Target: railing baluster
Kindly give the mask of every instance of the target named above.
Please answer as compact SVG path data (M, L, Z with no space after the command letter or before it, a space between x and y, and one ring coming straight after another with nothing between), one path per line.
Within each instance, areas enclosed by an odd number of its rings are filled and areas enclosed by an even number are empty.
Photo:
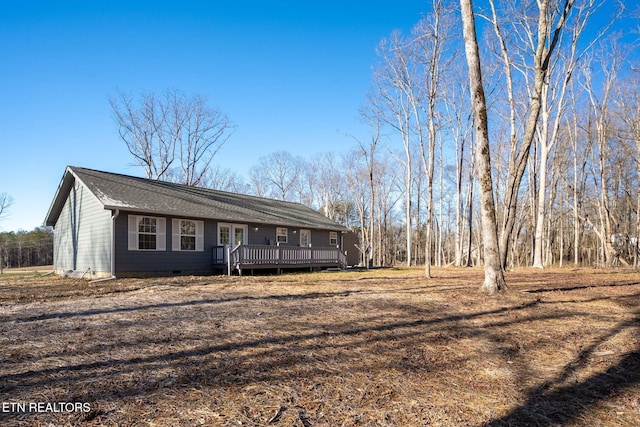
M343 257L338 248L328 247L304 247L257 245L239 245L234 248L230 248L228 254L226 246L213 246L213 260L216 264L232 262L234 265L241 264L262 264L267 265L288 264L295 265L337 263L343 263Z

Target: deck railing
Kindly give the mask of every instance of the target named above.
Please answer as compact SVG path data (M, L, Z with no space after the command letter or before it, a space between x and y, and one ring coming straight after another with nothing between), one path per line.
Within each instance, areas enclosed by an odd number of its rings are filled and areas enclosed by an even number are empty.
M213 249L213 264L225 264L226 262L226 247L224 246L214 246Z
M214 264L227 264L230 270L243 267L249 268L253 265L257 266L268 267L272 265L276 267L284 265L291 266L311 266L321 264L329 264L333 263L343 265L345 261L345 255L336 247L305 247L283 246L259 245L239 245L233 248L222 246L215 246L213 249L213 258Z

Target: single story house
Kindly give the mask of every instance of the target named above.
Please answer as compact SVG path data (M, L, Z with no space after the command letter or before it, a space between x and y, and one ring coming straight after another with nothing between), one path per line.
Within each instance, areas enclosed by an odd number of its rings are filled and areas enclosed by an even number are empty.
M226 192L76 167L67 167L45 219L45 225L54 227L54 269L58 274L77 275L92 279L125 276L187 274L233 273L262 268L304 268L315 269L344 266L346 261L342 240L348 229L301 204Z

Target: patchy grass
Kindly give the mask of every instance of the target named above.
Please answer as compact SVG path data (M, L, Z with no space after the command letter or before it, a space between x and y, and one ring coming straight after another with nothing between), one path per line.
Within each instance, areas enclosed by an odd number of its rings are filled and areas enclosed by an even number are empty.
M12 278L20 278L40 276L51 274L53 273L53 266L50 265L46 266L35 266L16 268L4 268L0 269L0 283L4 275L11 275Z
M254 277L188 277L118 280L94 283L51 276L27 278L0 276L0 403L61 402L89 403L89 412L0 412L0 424L10 426L58 425L265 426L487 426L492 425L635 426L640 424L640 275L630 271L558 270L520 270L506 274L510 289L505 295L489 297L477 292L483 276L480 269L436 269L432 280L423 279L421 269L408 269Z

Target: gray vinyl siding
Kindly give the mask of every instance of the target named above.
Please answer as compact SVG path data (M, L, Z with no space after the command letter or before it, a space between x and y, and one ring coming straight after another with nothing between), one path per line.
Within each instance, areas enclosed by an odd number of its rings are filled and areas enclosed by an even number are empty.
M111 262L111 212L104 210L103 206L91 192L83 184L73 185L70 191L54 228L54 268L59 274L70 271L89 272L87 277L102 276L110 276Z
M272 225L259 225L249 224L249 244L264 245L276 245L276 226ZM311 233L311 244L315 247L330 247L330 230L312 229L308 229ZM300 230L306 228L290 227L283 227L288 229L288 240L286 244L282 244L280 245L293 246L300 246ZM338 244L340 244L341 231L337 231L338 239ZM256 226L259 230L255 230Z
M149 251L139 250L128 250L128 220L129 215L143 215L139 213L133 213L121 211L116 221L116 276L167 274L204 274L213 272L220 266L213 266L213 248L218 244L218 221L212 220L204 220L204 251L172 251L172 218L189 219L188 216L179 217L155 215L151 214L147 216L165 218L166 250ZM276 232L276 225L236 223L248 226L248 244L262 245L275 244ZM329 246L329 230L323 230L311 229L311 243L315 247ZM289 236L287 246L300 246L299 228L289 228ZM296 235L292 231L296 229Z
M204 251L172 251L172 219L176 218L185 219L191 219L187 216L178 217L160 216L151 214L147 216L166 218L166 250L158 251L128 250L128 219L130 212L121 212L116 221L116 275L169 274L200 273L211 273L213 269L213 248L217 243L217 222L209 220L204 220ZM134 215L142 215L140 212Z

